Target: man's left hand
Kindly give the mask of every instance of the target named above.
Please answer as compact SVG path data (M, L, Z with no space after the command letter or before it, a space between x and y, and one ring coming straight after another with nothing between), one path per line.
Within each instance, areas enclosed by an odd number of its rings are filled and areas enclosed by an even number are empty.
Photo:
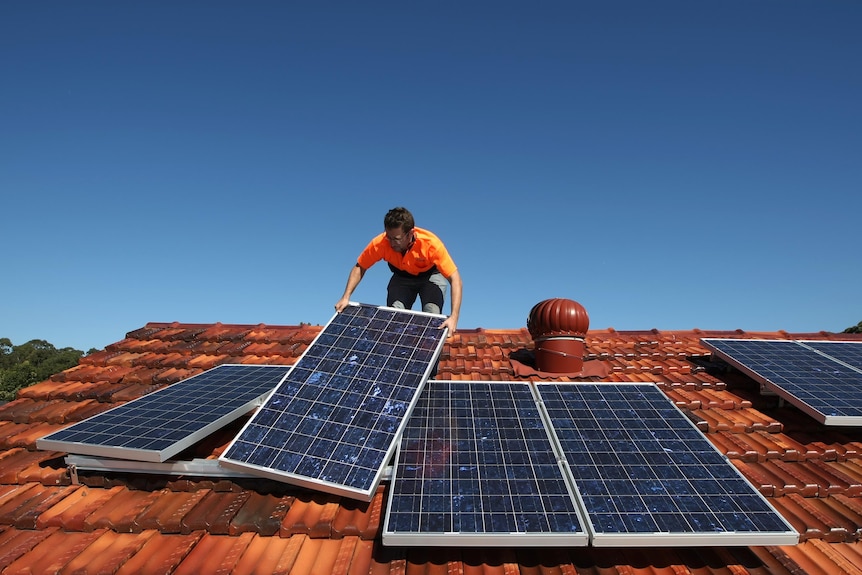
M448 337L453 336L456 331L457 323L457 319L450 316L440 325L440 329L448 328Z

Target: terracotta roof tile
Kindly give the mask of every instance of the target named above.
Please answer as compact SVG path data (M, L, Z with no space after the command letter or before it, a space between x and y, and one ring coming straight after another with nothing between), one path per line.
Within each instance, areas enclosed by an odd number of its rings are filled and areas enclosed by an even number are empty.
M21 391L16 400L0 408L0 567L14 564L16 570L57 565L72 571L82 566L121 573L193 572L199 569L240 573L308 572L489 574L556 573L704 573L800 574L802 567L820 566L829 573L857 563L862 517L862 437L855 429L827 429L795 409L760 394L757 383L713 360L698 338L707 336L801 338L801 334L745 332L591 330L586 337L586 358L607 360L612 368L605 381L654 382L679 406L685 408L711 441L802 531L805 542L798 546L758 548L604 549L393 549L380 547L381 515L387 487L385 482L368 504L263 480L246 481L89 472L80 475L84 486L72 485L60 453L35 451L35 439L56 428L225 363L293 364L322 328L315 326L246 325L154 323L128 333L126 338L84 358L79 366ZM508 355L534 347L527 329L511 330L461 329L442 349L437 375L438 379L497 381L526 380L514 374ZM217 457L241 425L239 420L186 451L196 457ZM858 340L862 337L841 334L840 338ZM53 537L58 545L44 546Z
M260 324L250 329L245 338L255 342L274 343L282 344L289 342L300 326L268 326L264 324Z
M824 499L824 502L835 509L835 512L843 517L847 518L848 522L855 526L857 533L857 539L862 541L862 498L857 496L851 497L839 494Z
M35 449L35 444L36 440L63 427L62 425L43 423L16 423L2 422L0 425L0 447L7 448L23 447L29 449Z
M94 382L120 383L123 379L133 368L130 366L110 366L102 368L95 366L90 366L86 369L81 370L75 374L79 381Z
M758 486L762 493L770 497L779 497L790 494L799 494L805 497L817 497L820 492L820 486L817 482L804 479L788 470L780 461L769 461L753 463L740 462L734 461L738 469L750 480L753 485Z
M284 537L296 534L303 534L312 537L328 537L331 533L331 523L337 511L339 497L322 493L304 492L295 497L281 524L280 535Z
M750 433L756 431L762 431L768 433L778 433L782 431L783 427L781 423L762 414L756 410L748 409L731 410L711 409L703 409L686 405L688 409L697 410L696 416L704 425L699 427L706 432L724 431L734 433ZM673 396L669 390L668 395Z
M37 529L37 519L46 511L76 490L78 486L49 487L38 485L31 491L27 492L25 498L8 504L4 509L3 518L7 517L6 512L11 518L11 524L20 529Z
M136 517L145 511L158 497L158 493L138 490L132 490L121 486L113 490L112 496L85 518L84 530L107 529L122 533L140 532L141 531L134 522Z
M242 505L250 496L250 492L218 492L210 491L201 500L182 517L181 524L182 533L187 533L199 530L203 530L213 534L230 534L230 523L234 516Z
M343 501L332 523L332 530L334 538L342 537L357 536L363 539L373 539L379 532L381 525L381 519L384 491L381 487L375 494L369 502Z
M852 479L854 485L862 479L862 459L856 458L850 458L846 459L841 459L837 460L842 464L835 466L840 468L843 472Z
M0 531L0 568L5 573L9 572L7 569L9 565L29 552L43 541L52 535L57 530L54 528L38 531L31 529L24 529L8 528ZM24 561L22 567L24 567L28 564ZM30 571L30 573L35 573L35 571Z
M754 409L741 409L728 412L723 412L729 419L742 425L746 432L762 431L768 433L779 433L783 431L783 423ZM818 448L819 453L823 453L823 450Z
M830 498L805 498L798 495L791 495L787 499L799 501L799 507L804 509L807 514L813 517L824 526L825 535L820 538L832 542L844 542L851 543L859 540L860 530L859 525L853 522L854 514L847 512L846 508L838 507L829 503Z
M289 538L262 536L254 534L251 538L243 553L232 568L231 575L288 575L290 567L295 559L296 551L299 547L300 536Z
M238 328L235 326L224 325L220 323L217 323L208 327L198 334L197 338L206 341L235 341L241 339L252 330L249 328Z
M226 575L232 573L236 564L254 537L253 533L244 533L236 537L231 537L212 535L205 532L203 536L183 559L173 572L176 575L198 575L203 573L215 575Z
M200 371L196 369L189 369L167 368L153 375L153 384L172 384L197 374Z
M40 515L35 526L40 529L53 526L61 528L67 531L83 531L86 518L112 497L121 488L117 487L107 490L83 487L70 491L68 495Z
M802 472L817 478L821 486L820 497L839 493L851 497L857 497L862 496L862 479L853 466L843 463L815 460L811 460L810 465L804 466Z
M165 370L156 361L153 366L149 367L141 366L142 365L136 366L135 370L126 375L124 382L128 384L142 384L146 386L153 386L157 376L160 373Z
M156 529L163 533L182 533L182 520L210 491L206 489L194 492L176 492L163 488L155 500L146 510L136 517L131 528L136 531L150 529Z
M276 352L272 351L279 347L280 344L268 342L253 342L252 340L244 350L246 354L262 356L278 355Z
M829 545L821 541L811 541L810 546L817 549L817 553L822 555L826 560L828 565L836 571L840 568L841 572L851 573L859 572L861 563L860 558L862 556L862 547L857 543L850 545L843 545L839 546Z
M32 482L18 485L20 484L5 485L0 488L0 524L12 524L15 518L15 511L25 502L34 496L40 490L37 489L38 483Z
M135 353L125 351L117 352L107 359L107 365L117 365L125 367L133 367L139 364L142 354Z
M124 355L122 351L105 349L104 350L98 351L85 355L79 359L79 365L87 365L103 367L110 365L119 366L123 365L123 361L109 361L116 356Z
M109 382L94 383L87 381L80 381L73 380L65 382L61 385L57 386L56 391L48 396L52 399L62 399L74 401L81 401L87 399L98 399L100 395L116 390L117 386Z
M50 423L64 424L79 421L89 417L105 408L105 406L94 400L86 400L78 402L70 402L58 400L52 400L54 401L44 402L41 409L34 411L30 414L29 420L32 422L42 421Z
M227 478L201 479L196 479L180 477L169 481L165 484L165 488L172 491L191 492L196 492L202 490L206 490L218 492L239 492L245 489ZM268 484L259 482L257 484L253 483L247 488L250 490L262 490L266 487L273 488L273 483ZM283 486L283 484L277 482L276 486Z
M53 530L49 536L40 542L31 550L14 561L4 570L4 574L33 573L58 573L70 562L100 537L104 532L100 531L88 532L65 532L61 530Z
M235 357L243 355L245 352L244 350L252 343L247 341L233 341L233 340L218 347L218 353L226 355L230 357Z
M129 575L162 574L173 573L176 568L195 546L203 536L203 532L196 532L186 535L174 534L166 535L153 530L141 532L141 537L147 537L146 542L136 553L117 570L116 575Z
M789 494L785 496L773 499L774 505L800 534L800 541L806 541L812 539L821 539L828 538L832 543L846 540L846 532L838 526L830 525L828 518L824 518L809 502L814 500L794 494Z
M5 421L9 421L17 423L26 423L30 421L29 417L31 413L45 407L45 403L36 401L30 398L20 397L0 406L0 420Z
M174 351L163 356L160 361L163 366L175 368L186 368L190 359L190 355L186 353L181 353Z
M162 324L151 322L145 326L136 330L131 331L126 333L126 340L150 339L157 333L165 328L166 324Z
M291 573L300 574L326 573L333 575L344 575L349 572L349 558L356 549L356 538L350 537L338 540L309 538L305 539L294 562Z
M272 356L287 358L296 358L300 356L302 351L307 348L307 345L300 343L291 342L281 343L260 344L256 345L265 345L265 348L248 348L247 352L261 355ZM265 349L267 353L261 353L259 350Z
M48 380L33 384L18 391L16 399L26 398L37 399L43 401L53 398L50 396L55 393L57 389L61 384L54 380Z
M42 400L51 399L73 399L68 389L75 388L82 386L79 382L71 382L67 383L63 382L59 383L53 379L31 385L23 389L18 392L18 398L24 397Z
M145 545L155 534L154 532L147 532L140 534L128 534L118 533L108 530L99 530L103 534L94 541L64 567L64 571L71 573L114 573Z
M155 344L150 340L127 339L107 347L106 350L115 351L121 351L136 355L141 355L149 353L149 348Z
M159 389L164 386L155 385L144 382L139 383L133 383L112 389L99 396L100 402L111 402L117 404L124 403L131 400L136 399Z
M181 340L186 337L190 339L196 335L202 333L205 329L186 329L175 322L175 323L165 325L163 328L155 332L150 336L150 339L155 339L164 341Z
M202 355L191 358L188 363L188 367L203 370L207 370L221 364L228 363L229 356L220 354L216 355Z
M25 466L18 472L18 483L33 482L38 482L44 485L68 485L70 482L69 476L65 467L54 464L60 454L52 452L39 452L29 460L24 460Z
M246 364L288 364L294 362L288 362L277 356L260 356L251 354L247 354L238 359L237 363Z
M282 522L294 500L293 495L283 495L263 494L246 491L247 497L239 502L239 507L230 520L229 531L231 535L247 532L251 532L266 536L278 535Z

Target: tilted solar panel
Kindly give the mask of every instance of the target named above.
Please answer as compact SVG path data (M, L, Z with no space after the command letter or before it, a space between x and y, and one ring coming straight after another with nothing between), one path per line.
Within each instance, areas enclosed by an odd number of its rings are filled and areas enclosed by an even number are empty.
M587 515L593 546L770 545L796 544L799 535L767 501L701 433L687 417L653 384L578 383L574 384L538 383L537 388Z
M38 449L64 451L77 454L152 462L163 462L220 428L250 411L270 393L290 370L290 366L272 365L235 365L225 364L136 399L43 437L36 442Z
M836 359L858 370L862 370L862 342L815 341L799 341L800 344L807 346Z
M359 499L370 500L395 448L395 440L401 432L421 390L439 356L447 331L440 328L445 316L373 306L353 304L333 317L296 363L293 369L233 440L219 459L221 464L282 481Z
M588 543L571 489L551 443L530 385L525 382L432 381L428 382L404 431L399 445L382 538L386 545L531 546L582 546Z
M859 362L857 344L834 345L830 342L742 339L703 338L701 342L717 356L747 374L824 425L862 426L862 369L850 366Z

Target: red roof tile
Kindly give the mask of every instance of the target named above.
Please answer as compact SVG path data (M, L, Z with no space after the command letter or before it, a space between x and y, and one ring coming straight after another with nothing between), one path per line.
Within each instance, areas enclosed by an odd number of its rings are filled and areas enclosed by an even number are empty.
M202 537L172 573L177 575L220 574L227 574L232 573L235 566L254 537L254 533L244 533L235 537L226 537L213 535L205 532Z
M21 557L29 552L54 533L57 529L49 529L43 530L7 528L0 531L0 568L7 572L8 566ZM26 567L28 562L23 562ZM30 573L36 573L31 570Z
M121 486L113 489L113 495L85 518L85 529L109 529L121 533L129 533L141 530L134 522L136 517L143 513L146 509L150 507L158 496L158 492L153 492L138 490L132 490Z
M164 488L154 502L134 519L133 530L155 529L163 533L183 533L183 528L182 522L185 517L211 490L205 489L193 492L175 492Z
M187 533L198 530L203 530L215 534L230 534L230 523L234 516L252 493L248 491L236 492L220 492L210 491L181 519L182 532Z
M50 531L50 535L37 544L28 552L20 556L3 570L4 574L43 573L58 573L68 564L73 561L81 554L104 533L104 531L84 532L66 532L55 528Z
M150 323L103 350L83 358L78 366L21 391L16 400L0 407L0 569L4 573L63 571L135 573L346 573L427 574L624 573L726 573L743 574L860 573L862 530L862 430L826 428L795 409L759 393L759 386L742 374L712 362L699 337L813 338L862 340L862 336L843 334L789 334L784 332L642 331L592 330L586 335L586 359L608 362L607 381L655 382L675 404L688 411L701 430L801 533L803 542L796 546L747 548L531 549L385 548L379 538L387 491L385 481L370 502L363 503L261 479L244 481L88 471L80 474L81 485L74 485L60 453L36 451L34 441L44 434L224 363L266 363L292 365L317 335L321 327L172 323ZM437 379L500 381L523 379L513 369L508 356L533 347L528 330L462 329L447 341L440 358ZM189 451L195 457L217 457L241 425L241 421L213 434Z
M154 530L147 530L138 535L146 540L137 552L121 565L115 575L129 575L162 574L172 573L182 561L203 537L204 532L196 532L186 535L171 534L167 535Z

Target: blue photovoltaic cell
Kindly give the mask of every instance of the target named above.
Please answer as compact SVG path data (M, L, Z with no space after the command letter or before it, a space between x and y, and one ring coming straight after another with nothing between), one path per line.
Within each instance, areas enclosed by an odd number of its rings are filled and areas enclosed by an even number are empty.
M800 341L799 343L817 350L853 367L858 370L862 370L862 342L811 341Z
M749 375L810 416L827 425L862 425L862 370L858 367L860 360L859 344L784 340L758 340L705 338L700 340L719 357Z
M163 462L177 453L253 409L282 379L291 367L274 365L222 365L82 421L37 440L37 447L41 449L63 451L70 453L153 462Z
M456 545L460 546L511 545L586 545L587 540L571 489L564 475L528 383L432 381L425 387L403 433L390 492L382 541L389 545Z
M395 443L440 352L447 332L438 328L446 317L389 308L354 304L334 316L297 362L289 374L235 438L219 459L222 464L290 483L369 501L395 448Z
M797 543L798 535L792 528L654 384L541 384L537 387L587 514L593 546L642 545L780 545Z

